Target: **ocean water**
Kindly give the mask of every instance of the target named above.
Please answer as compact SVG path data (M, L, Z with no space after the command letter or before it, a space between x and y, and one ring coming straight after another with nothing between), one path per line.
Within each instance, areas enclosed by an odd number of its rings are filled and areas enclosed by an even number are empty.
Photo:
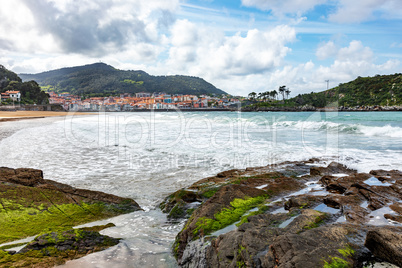
M102 113L85 116L76 116L72 113L64 119L43 119L0 123L0 133L8 134L0 142L0 166L16 167L28 167L42 169L46 178L69 184L76 187L102 191L136 200L145 211L120 216L103 222L113 222L117 226L101 231L105 234L123 238L120 244L105 251L93 254L79 260L68 262L67 267L176 267L170 248L182 224L168 224L165 217L157 208L162 199L171 193L200 179L228 169L261 166L283 162L305 160L316 157L339 162L365 173L373 169L402 169L402 112L293 112L279 113L275 112L253 113L223 112L146 112L141 113Z

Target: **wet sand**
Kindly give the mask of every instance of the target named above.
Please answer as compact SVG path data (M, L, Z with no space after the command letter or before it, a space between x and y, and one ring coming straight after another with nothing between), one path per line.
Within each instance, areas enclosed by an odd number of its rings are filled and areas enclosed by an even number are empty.
M73 113L65 112L44 111L0 111L0 122L3 121L13 121L27 119L42 118L46 117L65 116ZM86 115L91 113L74 113L74 114L75 115Z
M63 120L67 115L90 115L95 113L92 113L54 112L50 111L0 111L0 141L5 138L10 136L21 129L35 127L42 125L49 124L59 120Z

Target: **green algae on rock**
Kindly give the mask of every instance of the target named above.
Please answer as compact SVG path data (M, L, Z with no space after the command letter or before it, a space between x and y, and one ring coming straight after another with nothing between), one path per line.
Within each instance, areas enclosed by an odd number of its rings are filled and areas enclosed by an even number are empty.
M401 197L402 191L402 172L395 170L390 171L376 170L366 173L359 173L336 162L324 165L319 159L300 162L287 162L273 166L221 172L216 176L203 179L185 189L200 197L200 202L176 237L173 247L173 252L180 267L363 267L365 263L383 261L400 266L401 252L402 221L398 221L402 214ZM233 201L256 200L263 199L250 206L235 205ZM379 185L371 185L366 181L373 177L379 181ZM174 203L185 205L186 201L178 196ZM380 222L376 222L377 216L381 209L384 215ZM212 191L216 189L208 198L200 193ZM390 218L395 221L386 221Z
M141 209L135 201L127 198L123 198L101 192L79 189L67 185L44 179L42 171L33 169L13 169L0 167L0 224L2 231L0 234L0 243L7 242L46 232L69 229L74 226L89 222L108 218L122 214L132 212Z
M91 253L106 249L119 243L119 239L113 238L99 234L98 232L81 229L71 229L66 231L48 233L38 236L30 243L19 252L15 254L0 250L0 267L37 267L44 268L64 264L66 261L79 258ZM100 230L106 226L99 226Z

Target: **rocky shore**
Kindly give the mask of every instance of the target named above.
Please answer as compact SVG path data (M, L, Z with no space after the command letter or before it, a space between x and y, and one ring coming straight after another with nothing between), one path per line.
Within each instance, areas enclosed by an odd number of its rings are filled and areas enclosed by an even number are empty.
M182 230L177 236L172 249L180 267L376 267L380 264L384 267L402 267L402 171L373 170L368 173L360 173L334 162L328 164L318 159L312 159L304 162L287 162L279 165L226 171L200 181L167 197L160 206L171 221L187 220Z
M97 232L105 228L112 227L112 224L88 229L70 229L74 226L131 212L141 210L140 206L133 200L101 192L75 188L68 185L45 179L41 170L22 168L16 169L0 167L0 224L1 228L0 239L0 244L35 235L42 234L18 252L8 249L22 245L10 243L0 247L0 267L52 267L66 261L84 256L90 253L105 249L118 243L119 239L109 237L101 235Z
M364 106L346 107L342 106L338 107L329 107L319 108L311 106L289 107L259 107L245 107L241 108L241 112L269 112L267 111L276 112L293 112L316 111L326 111L331 112L335 111L342 112L346 112L379 111L402 111L402 106Z

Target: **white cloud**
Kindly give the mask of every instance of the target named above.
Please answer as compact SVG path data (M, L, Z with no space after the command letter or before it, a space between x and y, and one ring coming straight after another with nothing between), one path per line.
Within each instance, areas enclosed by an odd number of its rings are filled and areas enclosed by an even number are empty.
M371 20L381 17L387 19L399 19L402 15L402 1L398 0L352 0L354 1L346 0L338 0L337 9L336 11L328 16L328 19L333 22L342 23L359 23L364 21Z
M347 47L341 48L338 53L338 60L351 62L353 61L357 62L361 61L365 62L369 62L373 59L373 54L372 50L368 47L364 47L361 41L353 40L355 41L350 42L349 46Z
M0 30L0 49L23 53L27 52L36 53L79 53L97 58L109 54L117 53L121 51L129 50L141 44L141 47L155 46L154 51L158 51L163 39L163 33L174 21L174 13L179 7L179 0L149 0L145 2L140 0L126 1L119 0L103 1L87 0L83 1L67 0L58 1L52 0L39 0L35 1L25 0L13 0L1 4L0 15L1 19ZM149 60L149 53L146 49L144 53L134 60Z
M243 36L239 33L233 36L225 36L224 33L212 28L198 26L186 20L178 20L172 29L172 46L170 49L168 63L172 68L185 70L189 72L193 75L200 75L207 78L223 77L265 72L279 66L291 49L285 45L295 40L295 30L287 26L279 26L267 31L261 31L256 29L250 30Z
M334 42L332 41L328 41L330 42L320 44L316 52L316 55L319 60L323 60L334 56L337 54L338 49Z
M364 21L373 17L373 11L381 7L388 0L356 0L352 1L346 0L340 0L337 11L334 13L329 15L329 20L334 22L347 23L352 23Z

